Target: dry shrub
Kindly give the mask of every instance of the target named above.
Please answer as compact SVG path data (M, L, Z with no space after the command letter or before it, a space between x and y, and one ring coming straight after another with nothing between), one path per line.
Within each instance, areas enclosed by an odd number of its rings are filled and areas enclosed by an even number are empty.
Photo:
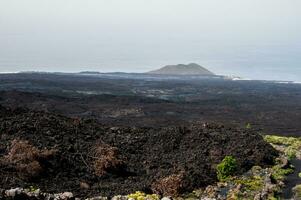
M174 197L178 196L183 188L183 174L174 174L167 177L161 179L153 183L151 187L152 191L157 194L165 196L170 196Z
M43 160L47 159L51 156L52 156L57 152L54 150L40 150L30 144L28 141L16 139L12 141L8 154L3 158L2 162L7 163L5 164L11 165L15 168L20 176L24 178L34 178L40 175L43 170L43 168L41 164L41 160Z
M98 176L102 176L108 172L114 170L118 169L122 164L123 166L123 162L122 160L118 158L118 149L102 142L98 142L92 149L91 151L92 163L94 171L94 173Z

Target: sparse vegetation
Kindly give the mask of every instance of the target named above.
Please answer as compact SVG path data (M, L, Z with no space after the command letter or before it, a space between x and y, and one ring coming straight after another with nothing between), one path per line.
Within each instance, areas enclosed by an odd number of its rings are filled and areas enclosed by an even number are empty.
M293 189L294 195L294 199L300 199L301 197L301 185L296 185Z
M231 189L227 192L227 200L249 199L255 199L256 195L261 193L261 192L265 186L265 177L264 173L260 175L258 175L250 174L242 176L237 176L232 178L227 181L227 184L233 185ZM271 192L270 197L274 196L272 191L269 192ZM261 172L264 169L260 169Z
M236 172L237 168L237 162L235 158L231 156L226 156L222 161L221 163L217 165L217 176L218 180L223 181L224 181Z
M264 184L264 179L263 181L262 177L258 176L253 176L249 178L240 179L236 179L233 181L237 184L241 184L244 187L246 191L254 191L258 190L262 188Z
M152 191L157 194L165 196L171 196L175 197L179 195L179 194L183 188L183 175L182 173L180 174L174 174L167 177L161 179L152 184Z
M41 162L42 160L46 160L50 157L53 156L56 152L56 150L40 150L30 144L29 141L16 139L12 141L7 155L3 157L4 158L0 161L15 168L21 178L27 178L29 179L34 178L40 175L43 171L44 170L42 164L41 166Z
M35 192L39 190L39 188L35 186L30 186L28 189L29 192Z
M294 146L298 145L298 147L301 143L301 139L300 138L292 137L277 136L273 135L265 135L264 138L267 142L274 144L285 145L290 146Z
M286 137L270 135L265 135L267 136L264 136L265 141L272 144L273 145L277 145L284 148L283 152L284 152L286 156L290 159L292 159L298 156L297 154L298 152L301 148L301 138L291 137Z
M242 167L236 170L238 176L250 169L242 164L246 162L251 162L257 165L265 166L275 159L276 151L269 145L254 131L246 131L240 128L228 128L222 125L207 122L207 126L197 125L186 127L167 127L163 128L111 126L101 124L96 120L81 119L80 124L75 128L74 118L70 118L48 112L40 112L25 109L16 111L7 109L0 121L1 136L0 145L0 153L7 155L10 151L10 142L16 138L25 138L31 141L31 146L40 154L45 154L44 151L54 146L58 153L51 159L41 157L36 160L43 176L39 176L32 180L20 180L16 170L10 166L0 165L1 176L0 183L7 188L13 188L17 186L28 189L31 184L43 190L57 192L68 191L72 192L77 196L85 198L100 194L104 196L110 196L120 194L127 194L131 191L144 191L171 196L182 197L183 193L202 188L208 184L213 184L216 179L216 171L211 168L221 161L226 155L236 155L237 165ZM100 138L102 142L95 142L96 138ZM26 191L36 191L33 188Z
M98 176L102 176L108 172L110 170L115 170L123 164L122 160L118 158L118 149L102 142L97 142L97 144L92 148L90 157L93 159L92 163L94 171L94 173Z
M246 129L251 129L252 127L250 123L247 123L246 125Z
M286 178L284 177L294 172L294 169L290 168L284 169L279 166L280 165L275 165L272 169L272 175L273 179L277 180L278 181L282 181Z
M127 195L127 197L135 200L158 200L161 198L158 195L154 194L146 194L142 192L138 191L132 194Z

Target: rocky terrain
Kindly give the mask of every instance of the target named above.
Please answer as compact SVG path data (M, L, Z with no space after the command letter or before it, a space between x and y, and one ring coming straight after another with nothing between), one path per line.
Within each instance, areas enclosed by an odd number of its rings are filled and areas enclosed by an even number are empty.
M290 138L264 137L264 142L262 135L269 134L300 136L301 98L301 86L297 84L284 84L260 81L235 81L203 76L176 76L141 74L137 75L116 73L112 74L90 73L75 74L47 73L0 74L0 180L1 196L9 199L17 193L21 199L27 195L45 199L82 198L99 196L104 199L117 195L124 195L113 200L157 200L165 196L176 196L181 199L271 199L280 197L286 199L296 196L301 196L299 173L301 169L299 157L301 144L298 138ZM219 169L229 173L222 166L229 166L223 163L227 157L234 166L229 178L221 180Z
M1 178L0 183L1 189L9 189L13 187L21 187L25 188L34 187L46 192L58 192L68 191L79 197L88 196L110 196L118 194L128 194L138 191L169 195L175 195L191 191L196 188L201 188L217 181L216 172L216 165L222 161L225 156L232 155L237 161L238 167L234 174L240 174L245 172L255 165L265 167L273 164L274 159L278 153L255 132L248 130L207 123L192 125L188 127L150 128L128 128L108 127L100 124L93 120L84 120L76 118L69 118L54 114L21 109L11 110L0 106L0 131L1 135L0 146L0 172ZM171 190L169 188L161 190L165 183L176 183Z
M90 118L96 119L100 122L112 126L163 127L173 125L185 125L199 121L207 121L244 127L249 123L253 128L266 133L295 136L300 136L301 128L300 124L301 116L301 84L281 84L272 82L254 81L236 81L217 79L213 78L209 79L203 78L195 79L188 76L182 76L176 79L162 79L156 76L151 78L149 76L135 75L136 78L116 75L111 77L99 75L47 74L0 74L0 104L13 108L19 106L41 111L47 111L71 117Z

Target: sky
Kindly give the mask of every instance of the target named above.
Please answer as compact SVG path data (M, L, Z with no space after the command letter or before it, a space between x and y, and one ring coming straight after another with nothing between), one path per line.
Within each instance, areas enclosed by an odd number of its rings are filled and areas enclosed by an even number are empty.
M301 0L144 0L0 0L0 72L31 71L62 71L66 72L91 71L109 72L113 71L136 72L144 72L170 64L188 63L195 62L218 74L239 76L254 79L275 79L301 81L301 21Z

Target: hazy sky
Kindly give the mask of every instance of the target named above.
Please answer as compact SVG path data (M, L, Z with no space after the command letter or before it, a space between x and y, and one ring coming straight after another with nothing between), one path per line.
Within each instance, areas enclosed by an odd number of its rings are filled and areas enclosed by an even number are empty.
M230 74L253 78L262 78L271 79L276 78L301 80L301 0L151 0L0 0L0 72L29 70L52 71L80 71L84 70L109 71L128 71L143 72L169 64L196 62L219 74Z

